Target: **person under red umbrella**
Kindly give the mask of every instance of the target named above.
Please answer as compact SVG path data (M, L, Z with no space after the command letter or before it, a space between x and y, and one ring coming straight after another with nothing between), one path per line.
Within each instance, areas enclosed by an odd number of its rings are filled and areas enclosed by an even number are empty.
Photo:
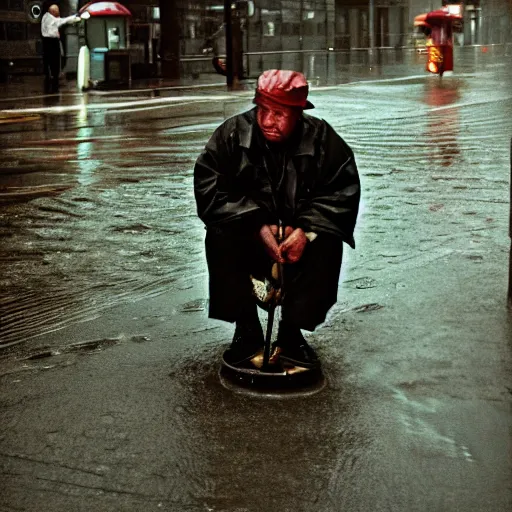
M314 106L308 100L308 84L303 73L273 69L263 72L257 83L253 109L228 119L217 128L197 160L194 169L194 188L198 215L206 227L205 249L209 273L209 317L235 323L235 331L229 352L230 362L242 365L262 351L264 344L263 330L259 321L251 276L268 275L274 262L282 263L284 271L284 291L278 335L274 347L283 361L307 368L316 367L319 363L315 350L306 342L301 330L312 331L325 320L328 311L336 302L344 242L355 247L353 235L360 201L360 182L353 151L327 122L303 113ZM279 224L284 226L284 240L279 243L276 238Z

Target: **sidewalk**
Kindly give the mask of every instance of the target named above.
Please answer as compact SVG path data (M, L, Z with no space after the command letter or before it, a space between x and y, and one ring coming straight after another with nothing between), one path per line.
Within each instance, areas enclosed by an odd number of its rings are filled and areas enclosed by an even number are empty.
M361 55L365 55L366 51L353 51L348 57L345 51L332 53L331 57L339 59L340 63L335 72L341 79L341 83L347 83L354 79L362 80L368 77L375 76L406 77L409 73L412 65L420 72L424 70L424 56L420 56L411 48L402 48L401 58L397 58L395 49L383 49L383 61L371 66L365 59L361 60ZM222 90L226 91L226 78L213 72L204 73L193 79L189 72L179 80L163 79L158 78L148 79L132 80L129 86L117 90L92 89L92 94L100 93L114 94L129 91L180 89L194 89L218 87ZM455 47L456 57L456 69L458 73L485 69L486 65L493 65L494 59L509 56L511 44L497 44L496 45ZM10 98L30 97L44 94L43 84L44 76L22 75L13 75L6 83L0 83L0 108L3 101ZM305 73L313 82L319 78L326 84L333 85L333 70L324 64L304 68ZM82 93L76 89L76 79L69 80L61 78L61 95ZM240 88L248 87L251 91L254 87L255 78L241 80ZM354 61L353 65L349 64Z
M231 335L231 328L206 320L204 275L184 284L181 291L113 309L84 324L55 332L50 338L61 350L35 353L28 358L1 365L2 407L0 457L3 479L0 509L5 510L47 511L230 511L358 512L378 510L437 512L508 512L510 501L510 460L508 455L511 393L510 318L505 306L507 254L479 260L453 252L404 272L382 274L377 288L366 289L347 282L332 319L310 339L323 360L328 387L318 395L298 400L276 401L239 396L222 388L217 375L221 354ZM382 502L392 499L393 505L381 509ZM279 486L279 493L262 492ZM368 250L363 241L358 250Z
M93 88L87 91L79 91L76 86L76 80L61 78L60 83L60 96L75 95L80 95L86 92L93 95L120 95L132 92L146 92L172 90L178 91L183 90L191 91L205 89L217 88L227 91L226 78L214 73L208 75L204 74L195 79L189 77L177 80L167 79L146 79L132 80L129 85ZM30 98L36 96L47 96L44 92L44 77L31 75L13 76L8 82L0 83L0 107L3 102L18 98ZM239 83L238 89L242 90L248 86L251 90L254 85L254 80L244 80Z
M359 152L369 163L364 169L365 205L356 231L357 251L346 250L339 301L324 325L308 338L323 362L327 385L318 395L297 399L275 399L237 394L224 388L218 376L221 355L232 335L232 326L206 318L207 278L204 263L168 285L168 292L94 313L88 320L42 336L36 349L18 346L0 352L0 511L67 512L154 511L189 512L509 512L512 497L510 447L512 387L512 320L507 305L509 250L506 180L509 169L490 167L489 162L504 161L503 153L489 155L486 145L473 146L473 133L464 131L444 140L432 140L415 124L404 125L404 118L356 119L360 110L345 122L358 125ZM383 158L410 140L418 146L447 142L450 158L462 168L433 166L434 154L413 153L407 162ZM346 104L337 98L320 99L343 112ZM481 192L480 202L473 202L473 187ZM123 188L129 201L141 199ZM186 187L175 190L181 195L192 194ZM388 109L389 95L378 100ZM111 201L113 196L100 192L103 201ZM467 141L455 149L453 139ZM149 209L155 196L146 195ZM356 90L351 105L360 101ZM484 132L492 124L484 118ZM23 306L12 314L23 315Z
M0 84L0 125L10 125L38 120L40 115L45 113L81 110L85 104L96 109L125 108L136 105L136 101L150 100L154 104L160 102L179 107L175 111L178 116L182 115L179 105L180 102L185 104L192 98L198 101L197 108L202 113L212 108L211 99L225 101L238 100L240 95L250 94L254 87L254 82L250 80L240 82L234 91L228 91L224 78L217 75L206 75L202 79L162 80L140 80L132 81L129 87L106 89L93 89L81 92L76 89L74 80L68 81L62 80L59 94L44 95L43 84L43 77L28 76L18 77L10 83Z

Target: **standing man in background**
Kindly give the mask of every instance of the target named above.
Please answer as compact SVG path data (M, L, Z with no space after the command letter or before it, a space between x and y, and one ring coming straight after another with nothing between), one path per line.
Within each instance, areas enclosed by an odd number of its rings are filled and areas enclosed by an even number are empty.
M42 46L43 52L43 64L45 79L45 93L57 93L59 90L59 78L61 67L61 50L59 28L64 25L70 23L75 23L80 21L80 17L73 15L65 18L61 18L59 8L55 3L49 7L47 14L46 12L41 21Z

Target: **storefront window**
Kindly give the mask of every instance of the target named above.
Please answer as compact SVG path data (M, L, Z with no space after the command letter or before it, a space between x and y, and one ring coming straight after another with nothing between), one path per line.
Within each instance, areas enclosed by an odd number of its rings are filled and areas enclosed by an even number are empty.
M263 35L266 37L274 37L280 35L281 20L282 18L281 11L275 10L262 9L261 14L262 25Z
M13 22L7 22L5 25L6 40L12 41L23 40L27 40L27 32L25 23Z
M263 26L264 30L263 35L267 37L274 37L275 35L275 23L271 21L267 21L269 22L264 22Z
M10 11L14 11L21 12L25 10L24 0L8 0L8 8Z

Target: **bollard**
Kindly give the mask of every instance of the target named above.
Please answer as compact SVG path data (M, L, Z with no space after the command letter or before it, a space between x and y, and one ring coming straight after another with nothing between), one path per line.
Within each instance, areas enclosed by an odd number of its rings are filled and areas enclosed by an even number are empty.
M511 137L510 148L510 203L509 207L510 211L509 226L509 236L511 239L511 243L509 259L509 272L508 295L508 305L512 310L512 139Z

